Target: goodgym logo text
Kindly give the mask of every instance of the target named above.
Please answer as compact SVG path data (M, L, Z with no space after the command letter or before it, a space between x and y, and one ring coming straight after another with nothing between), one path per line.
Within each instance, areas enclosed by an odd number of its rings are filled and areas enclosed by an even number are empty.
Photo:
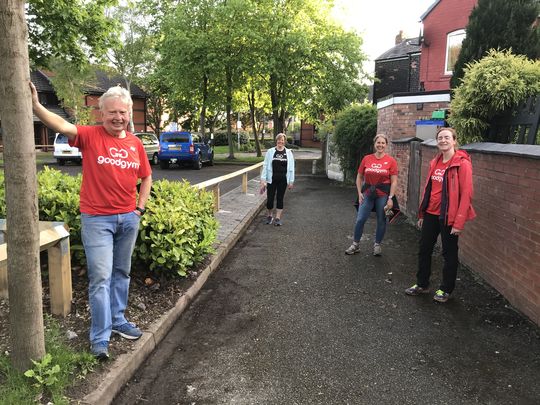
M129 155L126 149L118 149L113 147L109 149L109 157L101 156L103 155L98 156L97 161L98 164L106 164L110 165L117 166L122 169L131 169L133 168L138 169L140 165L138 162L134 162L126 160Z

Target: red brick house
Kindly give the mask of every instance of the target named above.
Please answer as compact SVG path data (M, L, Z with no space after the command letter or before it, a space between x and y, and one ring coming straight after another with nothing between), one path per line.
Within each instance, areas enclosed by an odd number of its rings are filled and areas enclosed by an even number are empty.
M39 70L31 72L31 80L35 84L40 101L46 108L68 120L70 119L69 112L63 109L50 82L50 77L53 77L54 73L46 71ZM96 71L96 84L88 86L85 90L85 105L94 107L92 114L93 124L101 124L101 118L99 113L98 104L99 97L109 88L113 86L120 85L126 88L124 79L119 76L108 76L104 71ZM146 118L147 108L146 104L147 96L144 91L134 84L131 84L131 92L133 103L133 118L135 130L143 132L147 130L147 122ZM55 133L47 128L35 116L33 116L35 145L53 145Z
M453 67L458 57L462 42L465 37L465 31L471 11L477 5L477 0L436 0L420 18L423 24L423 31L420 66L420 88L426 91L449 90Z
M395 92L380 99L376 99L378 111L378 131L385 133L392 139L411 138L417 136L416 120L430 120L433 111L448 108L450 100L450 80L453 68L463 41L470 13L477 3L477 0L436 0L420 18L423 24L423 34L420 39L421 46L418 92L414 92L410 82L406 85L411 89L400 93ZM403 71L401 77L407 77L409 81L412 76L407 74L408 66L400 66Z

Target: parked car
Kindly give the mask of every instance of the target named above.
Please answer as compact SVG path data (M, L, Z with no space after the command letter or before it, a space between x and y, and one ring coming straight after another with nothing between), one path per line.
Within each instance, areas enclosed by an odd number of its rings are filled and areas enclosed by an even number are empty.
M152 165L157 165L159 162L158 158L159 146L159 141L155 134L149 133L134 133L134 135L138 137L141 141L146 152L147 156L149 160Z
M53 156L57 161L60 166L66 165L64 164L69 161L74 162L80 164L82 161L82 154L78 148L70 146L68 142L68 137L61 133L57 133L55 137L54 144L54 149Z
M173 131L171 132L163 132L160 136L160 143L158 157L161 169L168 169L171 163L186 164L191 164L194 169L200 170L205 162L213 166L214 153L212 146L212 142L208 140L202 141L199 135L183 131Z

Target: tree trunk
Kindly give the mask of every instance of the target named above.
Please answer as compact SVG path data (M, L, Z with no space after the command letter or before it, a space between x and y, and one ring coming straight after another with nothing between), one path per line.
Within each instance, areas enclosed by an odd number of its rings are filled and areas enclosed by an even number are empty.
M251 90L251 94L248 94L248 101L250 109L250 111L252 119L252 128L254 136L257 155L257 157L261 157L262 155L261 148L257 132L256 116L255 111L255 92L253 88Z
M199 124L200 128L201 138L204 142L206 140L205 131L206 111L206 107L208 95L208 78L206 74L204 76L202 94L203 92L202 105L200 115L200 122Z
M135 132L133 116L133 106L130 111L130 119L128 128L129 132L133 133ZM130 95L131 98L131 82L127 77L127 75L124 75L124 79L126 87L126 89Z
M231 120L232 100L232 73L227 69L226 76L226 106L227 128L227 132L229 147L229 154L228 159L235 159L233 147L234 147L234 142L232 136Z
M2 0L0 4L0 90L0 115L4 146L5 178L7 220L8 286L10 314L10 333L13 365L20 371L33 367L30 359L39 360L45 353L42 302L42 291L39 258L39 234L37 190L36 160L29 80L28 39L23 0Z

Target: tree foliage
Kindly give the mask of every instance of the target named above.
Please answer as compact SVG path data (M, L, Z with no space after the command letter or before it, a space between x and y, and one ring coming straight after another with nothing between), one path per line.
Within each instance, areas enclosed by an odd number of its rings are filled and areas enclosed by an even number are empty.
M498 51L490 50L485 58L467 65L462 83L456 90L450 106L451 112L449 122L458 132L461 138L461 142L470 143L484 140L490 121L497 115L510 108L515 107L530 96L540 93L540 60L533 61L521 55L515 55L508 51Z
M337 119L334 131L334 147L346 180L354 180L362 156L370 152L373 144L373 138L376 134L377 122L377 108L371 104L357 104L347 108L337 115Z
M355 34L346 32L332 21L329 12L332 2L325 0L181 0L174 11L165 21L162 33L160 71L172 97L185 107L184 114L205 113L205 107L215 112L224 107L228 114L226 121L229 126L234 120L231 112L250 110L252 120L262 115L261 106L265 106L267 98L274 125L274 133L281 132L286 126L287 119L293 115L319 119L322 112L332 113L355 101L362 100L366 93L366 87L360 83L363 73L360 66L365 58L361 51L361 39Z
M29 0L27 7L27 16L29 36L29 52L31 65L36 66L48 67L48 63L53 57L72 61L79 64L84 63L90 58L101 58L105 53L117 27L116 22L106 14L110 6L116 5L118 0Z
M451 87L455 88L459 85L466 66L469 62L480 60L490 49L507 50L511 49L514 54L521 54L533 59L540 57L540 28L534 24L540 10L538 0L479 0L477 6L472 10L466 30L466 37L463 42L459 56L455 66L453 76L451 80Z
M84 96L84 88L93 83L95 79L95 72L90 65L84 64L76 64L72 62L55 59L48 64L54 73L50 80L55 92L63 107L69 110L76 124L85 125L90 125L92 106L86 106Z

